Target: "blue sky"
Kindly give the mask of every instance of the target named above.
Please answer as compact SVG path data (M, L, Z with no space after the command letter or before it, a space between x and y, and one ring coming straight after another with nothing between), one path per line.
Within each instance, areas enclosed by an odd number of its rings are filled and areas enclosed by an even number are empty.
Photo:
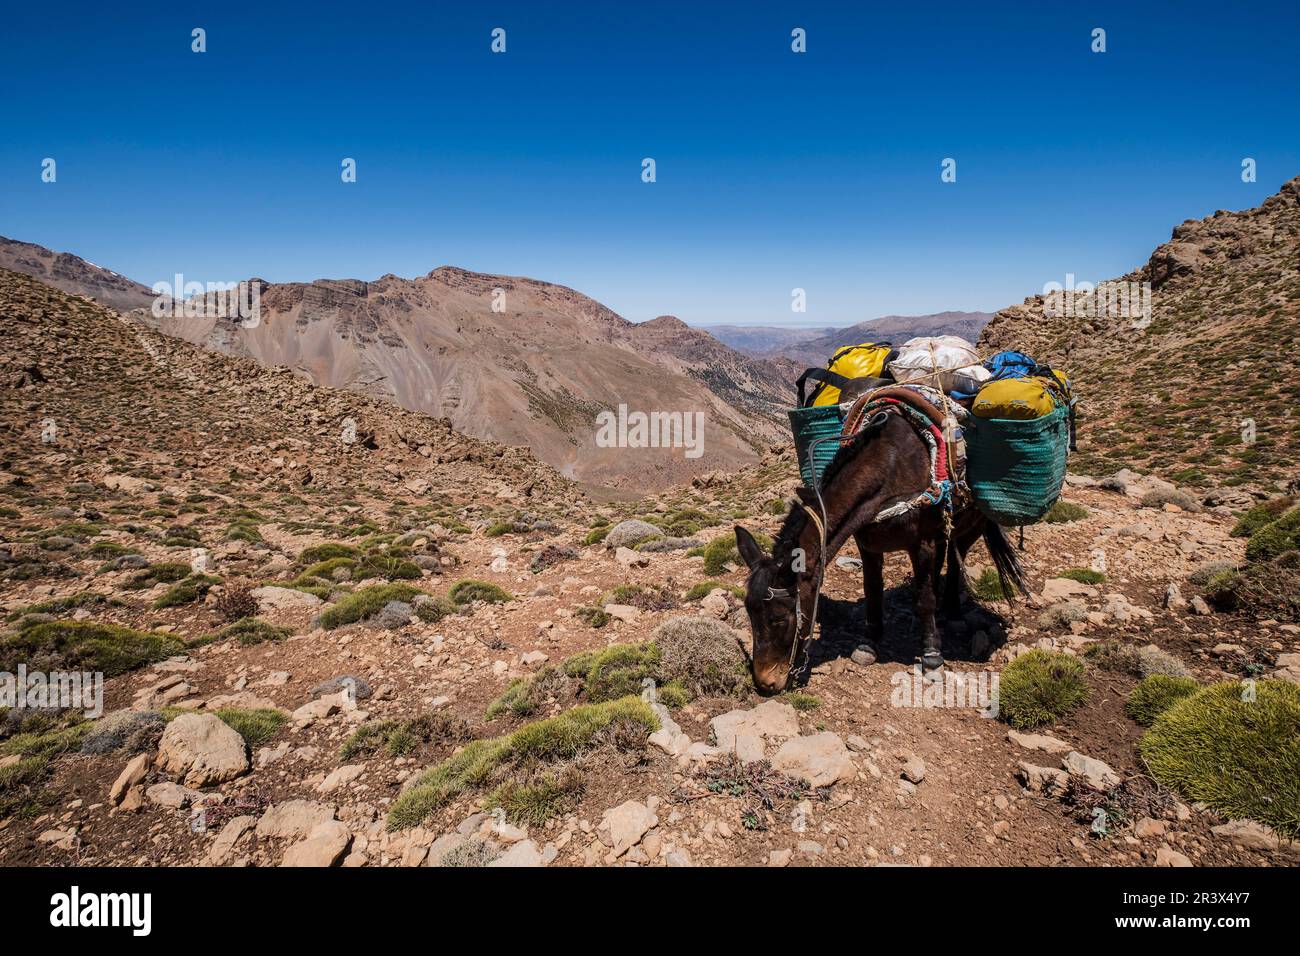
M5 121L0 146L0 234L72 252L149 284L181 272L199 282L420 275L441 264L557 281L593 296L634 321L672 313L692 323L844 325L883 314L1002 308L1071 273L1091 282L1128 272L1183 219L1255 205L1300 171L1300 6L1294 3L670 4L314 4L306 13L261 3L9 4L0 45ZM192 27L207 29L207 53L190 52ZM40 182L42 158L57 159L57 183ZM358 182L340 182L342 158L356 158ZM507 53L490 53L492 28L506 29ZM1092 28L1106 29L1107 53L1090 52ZM790 51L792 28L807 30L807 53ZM1257 160L1258 182L1241 182L1242 158ZM807 312L791 313L791 289L806 289ZM939 181L943 158L957 160L957 182ZM642 158L655 158L657 182L641 182Z

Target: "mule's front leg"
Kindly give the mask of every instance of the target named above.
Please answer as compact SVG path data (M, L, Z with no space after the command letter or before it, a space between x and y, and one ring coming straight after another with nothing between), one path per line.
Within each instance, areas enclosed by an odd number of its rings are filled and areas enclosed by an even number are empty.
M933 670L943 666L941 639L936 625L935 614L937 601L936 566L942 559L939 543L931 539L919 544L911 554L915 595L915 611L921 627L922 647L921 661L924 669Z

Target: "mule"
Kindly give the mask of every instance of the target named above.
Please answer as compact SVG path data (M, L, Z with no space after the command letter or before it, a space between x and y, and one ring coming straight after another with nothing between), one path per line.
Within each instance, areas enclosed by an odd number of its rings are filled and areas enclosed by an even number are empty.
M813 490L801 487L768 556L744 527L735 526L738 552L750 570L744 599L753 635L752 667L756 687L763 693L780 693L800 669L795 657L812 632L817 601L826 566L852 536L862 558L867 625L864 646L872 662L883 634L883 555L907 550L912 563L915 610L921 626L921 663L927 671L943 666L941 639L935 620L946 556L949 574L942 588L942 611L949 618L959 617L964 557L975 541L982 536L1007 594L1028 588L1013 548L1000 528L972 506L957 509L947 530L942 505L923 506L877 522L875 517L890 504L912 499L930 484L929 447L901 415L879 412L842 448L828 466L820 482L825 513L824 548L821 512Z

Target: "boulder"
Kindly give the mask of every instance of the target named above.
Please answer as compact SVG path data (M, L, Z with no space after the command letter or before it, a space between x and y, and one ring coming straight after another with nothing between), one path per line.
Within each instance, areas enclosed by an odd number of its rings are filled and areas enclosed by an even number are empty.
M1017 764L1016 775L1030 792L1053 796L1063 793L1068 783L1069 775L1066 771L1058 769L1038 766L1022 761Z
M331 793L358 778L366 770L363 764L340 766L329 773L326 777L317 787L317 791L323 794Z
M632 623L639 619L641 615L641 610L632 605L615 604L605 604L603 610L612 617L626 623Z
M200 792L172 782L164 782L148 787L145 792L145 797L152 804L170 809L182 809L204 796Z
M1103 761L1084 755L1076 751L1071 751L1063 758L1062 765L1071 776L1081 776L1095 789L1102 791L1110 790L1121 783L1121 777Z
M533 839L525 839L514 844L500 856L486 865L490 867L540 867L546 865L542 851Z
M269 807L257 822L257 835L264 837L291 838L304 838L317 826L335 819L335 809L331 806L311 801L297 799L283 802Z
M783 743L772 760L772 767L779 772L802 779L814 787L823 787L854 779L856 771L847 748L839 736L832 732L827 731L818 734L793 738Z
M319 824L312 829L305 840L292 846L287 850L281 863L281 867L332 867L341 861L351 843L352 835L344 824L334 819Z
M650 559L648 555L626 548L621 547L616 550L615 555L616 561L622 566L626 568L634 568L645 567L649 565Z
M660 729L650 735L648 742L652 745L658 747L671 756L680 757L688 751L692 743L688 735L684 733L672 717L670 711L661 704L655 703L651 705L660 723Z
M903 767L900 774L903 779L913 784L920 784L926 777L926 765L921 758L913 754L905 756Z
M323 603L319 597L309 593L290 588L268 585L251 590L251 594L258 603L259 613L302 607L315 607Z
M1051 604L1073 597L1090 597L1095 596L1097 592L1094 587L1069 578L1051 578L1045 582L1040 595L1044 604Z
M250 766L245 742L237 732L214 714L185 713L177 717L169 723L164 731L159 745L158 764L161 769L182 776L184 785L197 788L227 782L247 772Z
M1192 861L1185 855L1174 850L1167 845L1163 845L1157 850L1155 862L1156 867L1193 867Z
M642 542L656 538L663 537L664 533L661 529L647 522L636 519L627 519L613 526L603 541L607 549L614 550L621 548L630 548Z
M143 781L148 770L150 759L150 754L140 754L130 760L111 786L109 796L109 802L114 805L120 804L128 790Z
M209 850L209 858L213 864L219 865L225 861L233 850L240 838L257 824L257 817L246 815L233 818L222 828Z
M791 705L775 700L766 700L750 710L738 709L714 717L710 722L710 728L717 746L723 752L736 754L744 762L764 759L766 744L798 736L799 732L797 713Z
M657 816L644 804L634 800L630 800L617 807L607 810L597 828L597 837L607 846L611 848L615 857L621 856L638 843L647 832L658 823Z
M715 589L702 599L700 603L701 610L712 617L721 620L727 616L729 609L726 592L719 588Z
M366 678L356 675L342 675L320 683L309 691L311 699L315 700L322 697L336 695L342 692L347 692L357 701L368 699L372 696L373 690Z
M1227 839L1248 849L1268 852L1278 850L1280 843L1278 835L1272 828L1252 820L1236 819L1220 825L1213 826L1212 831L1215 835Z

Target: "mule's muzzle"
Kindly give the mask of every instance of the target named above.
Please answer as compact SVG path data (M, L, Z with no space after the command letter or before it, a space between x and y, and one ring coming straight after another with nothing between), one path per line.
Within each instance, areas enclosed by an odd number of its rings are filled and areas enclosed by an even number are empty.
M769 665L763 666L755 662L753 672L755 686L759 693L765 695L773 695L781 693L787 688L790 678L790 670L785 660Z

